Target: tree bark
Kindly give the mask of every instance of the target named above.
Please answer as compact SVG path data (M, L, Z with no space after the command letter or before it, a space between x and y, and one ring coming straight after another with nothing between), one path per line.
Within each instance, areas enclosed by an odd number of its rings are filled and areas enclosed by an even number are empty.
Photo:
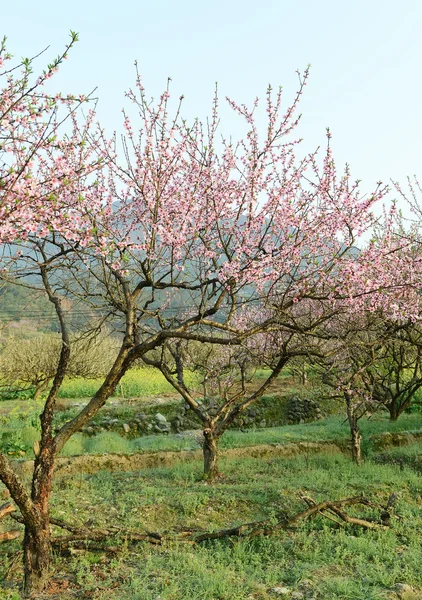
M396 408L395 404L391 404L386 408L388 408L390 415L390 422L395 422L398 420L399 414L399 413Z
M211 428L205 428L203 432L204 438L203 446L204 466L204 480L212 481L219 477L218 464L218 442L219 438Z
M352 460L358 465L362 464L361 463L362 458L361 453L361 446L362 436L357 422L353 425L351 425L351 442Z
M390 421L393 422L397 421L400 415L411 406L411 398L401 403L395 400L388 404L387 406L390 416Z
M49 577L51 554L51 539L49 515L49 511L54 463L54 454L51 442L42 448L40 453L35 459L31 496L37 517L31 524L25 523L25 533L23 543L24 580L24 596L29 598L43 591Z
M347 393L344 394L346 403L347 413L350 428L351 436L351 449L352 459L357 465L361 465L361 445L362 437L358 423L358 417L354 409L352 397Z
M44 590L49 577L51 554L51 544L48 517L43 519L43 523L35 528L25 526L25 531L23 549L24 571L24 588L23 593L25 598L30 598L40 593Z

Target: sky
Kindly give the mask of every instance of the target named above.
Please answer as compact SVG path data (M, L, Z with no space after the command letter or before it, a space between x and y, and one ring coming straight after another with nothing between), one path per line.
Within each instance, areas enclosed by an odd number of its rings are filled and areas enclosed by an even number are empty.
M123 94L135 80L134 60L137 60L148 95L156 96L165 88L168 76L172 78L172 96L185 95L183 114L187 119L208 116L216 81L222 98L228 96L240 103L251 103L256 96L264 99L267 85L283 85L286 107L293 98L298 84L296 69L302 70L311 63L311 74L301 104L302 118L298 134L304 138L303 147L307 152L325 144L325 129L330 126L334 155L338 166L349 162L353 178L362 179L362 191L370 192L378 181L399 180L403 185L408 175L422 175L422 2L418 0L298 0L214 0L206 3L200 0L121 0L117 1L79 0L63 3L41 0L21 0L17 2L1 2L0 33L8 36L8 50L18 57L34 55L46 46L45 62L58 54L67 42L69 29L79 32L80 40L51 85L57 91L86 94L96 87L99 100L98 110L101 121L110 130L121 127L121 107L128 105ZM222 132L236 136L240 125L235 117L223 111Z

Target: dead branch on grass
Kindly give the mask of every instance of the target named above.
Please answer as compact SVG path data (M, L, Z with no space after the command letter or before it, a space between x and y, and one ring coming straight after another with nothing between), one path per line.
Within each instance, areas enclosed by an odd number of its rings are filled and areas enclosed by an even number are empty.
M358 526L370 530L387 528L391 518L396 496L392 493L385 508L371 502L363 495L332 501L328 500L318 503L308 496L300 496L307 505L306 509L290 517L283 515L276 520L265 520L246 523L233 527L210 532L196 530L185 528L164 534L148 531L140 532L121 529L117 527L92 529L82 526L76 526L54 517L50 518L50 524L67 531L72 535L63 535L52 538L52 544L55 550L61 553L69 553L86 550L112 552L118 552L121 546L106 545L108 541L113 538L120 537L128 543L145 542L156 545L173 541L186 542L196 544L207 540L218 539L229 537L250 538L262 535L268 536L284 530L288 530L295 527L300 521L320 515L334 522L341 527L345 524ZM380 520L369 520L348 515L345 511L344 507L358 505L380 509ZM10 515L16 522L23 523L22 517L12 514L14 508L11 504L0 507L0 516ZM8 532L2 536L13 534L15 532ZM14 539L12 536L4 539Z

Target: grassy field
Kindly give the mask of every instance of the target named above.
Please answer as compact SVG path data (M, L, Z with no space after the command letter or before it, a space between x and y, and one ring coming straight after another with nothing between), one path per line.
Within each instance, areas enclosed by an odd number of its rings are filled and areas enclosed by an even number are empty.
M124 375L116 390L115 396L127 398L153 396L163 394L174 393L174 389L167 381L161 373L155 369L145 367L133 368ZM98 389L103 382L103 378L89 379L78 377L65 380L58 394L58 398L72 399L87 398L91 397ZM6 397L0 404L0 410L4 411L7 406L16 401L15 398L9 401ZM195 374L188 374L187 379L189 383L195 382ZM23 394L26 400L28 397L28 391Z
M229 430L223 435L220 441L220 449L251 446L263 444L279 444L304 441L345 440L349 438L349 426L339 414L320 421L301 425L289 425L278 427L255 429L249 431ZM162 436L145 436L131 440L122 437L115 433L105 432L93 438L85 438L81 435L69 441L63 453L67 455L89 453L122 452L120 453L168 451L199 448L199 444L195 439L174 434ZM362 420L361 424L364 440L370 436L387 432L393 433L398 432L422 430L422 414L404 415L396 422L391 422L385 417L380 417ZM364 441L363 446L364 453L370 451L370 446Z
M174 393L174 389L157 369L141 368L135 368L127 372L123 377L116 391L116 396L127 397L137 397L156 395L170 392ZM74 378L65 381L59 393L59 398L83 398L92 396L97 390L103 381L103 379L94 379ZM194 381L194 376L190 375L191 381Z
M244 431L229 430L221 437L220 444L221 449L268 444L279 444L304 441L345 440L349 438L349 428L342 415L333 415L325 419L302 425L289 425ZM174 434L145 436L129 440L115 432L104 432L91 438L80 434L75 434L64 447L62 454L68 456L86 454L149 452L171 450L169 451L199 448L199 444L195 437ZM39 438L36 416L24 413L10 414L0 418L2 429L0 440L0 448L17 456L32 457L32 444ZM386 416L378 415L370 419L361 419L360 424L364 438L363 447L364 454L370 452L370 446L367 442L369 436L387 432L417 431L422 429L422 414L403 414L397 422L390 422Z
M200 480L202 465L196 460L171 467L127 472L100 471L95 474L57 475L53 482L52 515L76 524L102 527L112 525L127 529L169 532L187 528L210 531L260 519L273 519L280 513L291 515L305 508L301 495L311 496L315 501L332 500L364 493L384 506L393 491L398 497L395 519L389 529L372 531L348 525L340 526L320 516L300 523L296 528L266 538L214 540L198 545L170 542L158 547L143 543L131 545L124 539L110 539L110 544L121 548L117 553L78 550L65 557L55 556L52 580L46 598L61 600L80 598L100 600L275 600L280 597L292 600L396 600L397 596L389 594L396 584L403 583L422 588L422 549L420 535L422 524L422 443L380 452L367 441L371 436L386 432L421 431L422 413L403 415L393 424L382 413L361 421L366 462L358 469L343 455L310 454L288 459L269 457L265 459L221 459L220 468L224 476L212 486ZM267 444L284 444L297 441L346 440L350 431L342 415L333 415L312 423L245 431L229 430L220 441L221 449ZM148 452L199 448L199 440L194 436L172 435L146 436L130 440L113 432L106 431L92 438L76 434L63 449L66 455ZM2 403L0 444L2 449L27 458L32 457L32 443L39 437L37 415L42 404ZM2 544L0 563L0 600L20 600L19 587L22 571L19 552L20 540ZM349 508L349 514L368 518L377 516L373 509ZM147 382L142 373L142 396L163 382ZM281 597L279 588L288 589ZM4 521L0 527L8 528Z
M53 582L50 591L58 593L57 599L90 598L97 600L268 600L281 597L272 589L285 586L291 592L283 597L290 598L302 590L308 590L303 597L325 600L380 600L397 582L422 586L421 508L422 480L410 466L367 461L361 468L354 467L347 458L341 455L301 457L291 459L222 461L221 467L225 477L213 486L198 480L199 464L192 463L166 468L125 473L100 472L94 475L55 479L52 512L55 516L82 524L88 521L95 526L114 525L137 530L168 531L184 527L211 530L253 520L273 517L280 511L292 514L305 508L299 496L305 494L319 501L356 495L362 492L385 504L391 491L399 495L396 511L399 517L388 530L370 531L351 526L339 526L321 517L302 523L295 529L272 536L246 540L229 539L209 542L196 546L180 543L170 543L157 548L144 543L131 547L122 540L120 553L113 555L103 552L79 552L64 559L55 556ZM7 580L0 584L0 598L18 600L17 584L22 572L18 562L9 571ZM421 455L422 449L420 445L392 451L392 459L400 455ZM359 508L353 514L371 516L372 510ZM8 551L20 548L16 540L7 544ZM3 559L3 578L9 561Z

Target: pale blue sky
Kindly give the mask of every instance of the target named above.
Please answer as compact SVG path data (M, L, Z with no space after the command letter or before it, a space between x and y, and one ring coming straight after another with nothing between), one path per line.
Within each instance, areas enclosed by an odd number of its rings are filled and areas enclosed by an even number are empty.
M118 1L76 0L69 2L22 0L18 2L2 2L0 32L8 35L10 51L17 55L31 55L50 43L50 56L55 56L66 43L69 29L79 31L80 39L68 62L55 79L55 88L82 94L98 86L101 119L111 128L118 126L124 100L123 93L134 81L133 60L138 59L148 93L156 95L164 88L167 76L172 77L174 95L186 95L184 115L204 117L209 111L214 85L218 81L222 97L228 95L241 102L249 102L257 95L263 98L267 83L283 85L290 101L297 86L296 69L312 65L310 80L301 105L303 120L300 131L308 151L325 142L325 127L330 126L333 136L333 146L338 163L350 162L353 177L363 179L363 189L369 191L377 180L400 179L415 173L422 177L422 67L422 0L357 0L346 2L339 0L259 0L216 0L206 3L199 0ZM236 131L237 123L226 123L223 132Z

